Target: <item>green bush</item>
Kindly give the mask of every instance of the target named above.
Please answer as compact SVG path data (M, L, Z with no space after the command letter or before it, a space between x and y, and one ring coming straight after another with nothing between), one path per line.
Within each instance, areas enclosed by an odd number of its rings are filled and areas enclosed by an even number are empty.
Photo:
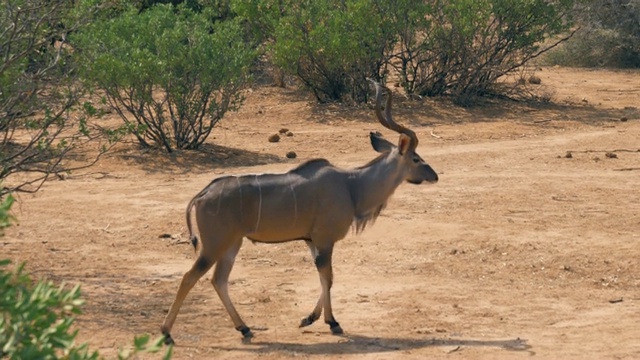
M277 28L281 18L285 15L289 6L294 3L290 0L230 0L230 9L234 14L238 15L240 19L246 26L249 32L253 37L257 43L269 43L275 40L275 29Z
M554 45L541 46L542 41L566 30L571 24L569 14L575 0L548 1L544 0L421 0L322 0L312 1L272 0L234 0L231 6L244 21L260 31L260 38L268 42L268 57L278 66L302 81L321 102L338 100L354 102L366 101L369 91L366 77L378 79L397 76L406 93L430 96L451 95L460 99L501 93L504 89L499 88L499 79L513 72Z
M382 15L377 11L374 0L326 0L320 1L262 0L246 1L238 0L232 4L240 17L262 33L262 38L270 42L269 57L274 64L288 73L295 76L311 90L320 102L340 100L346 102L362 102L367 99L368 87L367 77L379 79L384 69L384 50L388 45L391 36L384 31Z
M79 285L69 289L66 285L55 286L51 281L40 281L34 282L24 270L24 263L12 271L6 269L10 260L0 260L0 358L19 359L100 359L98 351L90 351L87 344L76 344L75 339L79 330L72 330L76 315L80 314L80 308L84 301L81 297ZM151 342L148 334L134 338L133 349L124 349L119 352L119 359L128 359L139 353L152 353L162 350L163 336ZM164 359L170 359L172 347L165 352Z
M87 157L87 162L68 162L69 155L81 146L87 151L89 143L95 146L96 153L101 154L112 144L107 133L89 123L87 114L83 114L79 102L85 88L78 86L74 64L70 57L70 48L66 38L68 34L79 29L92 18L96 10L93 0L60 1L7 0L0 2L0 100L0 181L4 182L5 188L0 190L0 199L10 191L35 192L53 175L92 165L96 158Z
M68 290L63 287L55 287L51 282L39 282L34 284L28 275L24 273L23 265L19 266L13 273L3 269L9 264L9 260L1 260L0 266L0 311L3 315L0 319L0 343L2 347L0 351L3 355L13 359L52 359L60 357L65 357L77 359L97 359L97 353L89 353L86 345L77 346L73 343L78 330L71 332L70 328L73 322L73 315L80 312L79 308L82 303L79 287Z
M4 197L5 198L0 198L0 237L4 236L4 229L9 227L13 218L10 212L11 207L14 201L13 195L9 194ZM0 193L2 192L2 188L0 185Z
M55 286L52 282L42 280L34 282L24 270L24 262L13 271L6 269L11 260L0 258L0 359L68 359L72 360L99 359L98 351L90 351L87 344L76 345L75 340L79 330L71 330L75 320L74 315L80 314L80 308L84 301L81 297L80 287L76 286L70 289L65 285ZM163 335L151 342L149 334L134 337L133 348L120 349L118 359L129 359L140 353L155 353L162 349L164 339ZM14 200L10 193L0 204L0 237L4 236L3 230L10 225L13 219L9 212ZM162 359L171 359L173 347L169 347Z
M543 59L544 64L553 65L557 64L567 66L631 68L640 68L640 0L587 0L581 2L576 11L580 28L572 38L546 55Z
M83 65L82 72L84 77L103 91L109 104L133 132L143 147L160 146L171 152L176 149L196 149L201 146L211 132L215 124L230 110L237 110L243 99L241 91L247 80L249 68L255 58L255 51L244 41L242 28L234 20L213 23L206 9L199 14L184 6L156 5L140 13L133 8L120 14L114 18L98 21L72 38L78 57Z
M572 38L548 53L541 59L540 64L545 65L557 65L579 67L632 67L626 60L625 52L619 46L619 36L615 31L602 29L585 29L583 28L576 32Z
M499 79L515 71L529 61L552 47L553 43L545 47L539 46L546 38L565 31L570 25L568 14L573 5L572 0L551 2L544 0L452 0L420 2L400 1L389 3L387 11L398 35L399 51L392 51L391 62L400 75L400 81L406 92L429 96L438 95L453 95L457 100L502 93L502 89L498 88Z

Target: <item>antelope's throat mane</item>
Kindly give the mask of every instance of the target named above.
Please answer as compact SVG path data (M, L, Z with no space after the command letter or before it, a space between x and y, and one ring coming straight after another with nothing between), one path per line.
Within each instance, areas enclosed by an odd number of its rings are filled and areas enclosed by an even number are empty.
M353 220L352 227L356 234L359 234L365 230L366 226L370 223L373 225L383 209L386 207L386 202L385 202L365 213L355 215Z

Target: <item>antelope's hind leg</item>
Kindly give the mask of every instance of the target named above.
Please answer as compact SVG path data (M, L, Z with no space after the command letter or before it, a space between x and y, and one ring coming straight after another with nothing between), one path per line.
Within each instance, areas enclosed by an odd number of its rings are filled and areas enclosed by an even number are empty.
M190 270L185 273L181 281L176 297L169 310L161 327L161 331L165 338L165 344L169 345L174 343L174 342L170 334L171 329L176 319L177 315L184 300L189 292L197 282L214 264L214 260L201 254L197 259Z
M242 244L242 237L234 242L232 246L223 254L217 262L211 282L219 297L232 320L236 329L242 333L243 337L247 339L253 337L253 334L241 318L234 306L230 298L228 290L228 280L235 261L235 259Z

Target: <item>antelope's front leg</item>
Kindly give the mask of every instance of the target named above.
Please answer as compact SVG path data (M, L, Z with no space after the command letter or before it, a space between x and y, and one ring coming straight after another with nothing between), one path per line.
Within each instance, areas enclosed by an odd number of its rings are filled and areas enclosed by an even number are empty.
M308 326L312 324L317 320L318 320L322 312L323 302L323 292L321 292L321 294L314 309L309 316L306 317L302 319L300 324L299 327L304 327Z
M316 249L315 265L318 271L322 288L322 293L314 310L307 318L303 319L300 326L307 326L311 324L320 317L323 307L325 323L329 325L333 335L343 334L343 330L333 316L332 310L330 290L332 286L333 279L332 268L332 258L333 246L322 249ZM315 252L312 248L312 254Z
M318 270L322 287L322 292L325 324L329 324L332 334L337 335L341 334L344 332L334 317L332 311L330 290L333 282L332 263L332 256L333 246L331 248L324 251L320 250L317 258L316 259L316 266Z
M323 304L323 291L322 291L314 309L310 314L310 315L302 319L299 328L308 326L312 324L317 320L318 320L322 312ZM311 241L307 240L305 242L309 249L311 253L311 257L315 262L318 256L318 251Z

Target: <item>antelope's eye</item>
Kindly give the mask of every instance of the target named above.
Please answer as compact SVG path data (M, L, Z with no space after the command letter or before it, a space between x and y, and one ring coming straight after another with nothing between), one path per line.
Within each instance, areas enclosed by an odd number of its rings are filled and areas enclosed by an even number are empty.
M420 158L416 156L417 157L413 157L413 159L412 159L414 163L418 163L422 160Z

